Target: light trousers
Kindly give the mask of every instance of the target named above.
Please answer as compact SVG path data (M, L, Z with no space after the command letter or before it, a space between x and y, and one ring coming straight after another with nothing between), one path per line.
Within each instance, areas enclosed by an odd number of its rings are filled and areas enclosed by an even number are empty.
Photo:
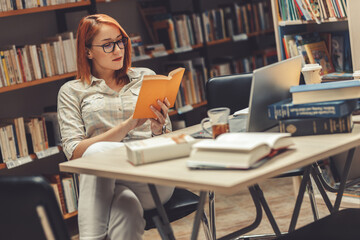
M136 240L141 239L144 232L145 222L143 218L143 210L155 208L155 204L153 200L147 184L143 183L131 182L99 177L92 175L80 174L78 214L78 219L80 240L101 240L105 239L118 240ZM118 147L123 145L123 143L115 142L99 142L90 146L82 156L85 156ZM161 202L165 203L169 200L173 193L174 187L156 186Z

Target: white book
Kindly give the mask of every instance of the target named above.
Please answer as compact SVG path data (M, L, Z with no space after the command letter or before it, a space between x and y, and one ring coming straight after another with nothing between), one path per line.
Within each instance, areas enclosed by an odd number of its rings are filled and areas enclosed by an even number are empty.
M183 135L171 136L159 136L159 137L125 143L128 159L132 164L136 165L140 165L148 163L171 159L189 156L191 149L191 145L195 143L195 139L188 135L182 134Z
M45 68L45 70L47 77L53 76L51 69L49 56L46 45L47 44L43 43L39 46L41 46L42 54L43 52L43 57Z
M72 212L76 211L73 195L72 197L71 179L72 180L71 178L64 178L63 177L62 182L64 193L65 201L68 213L72 213Z
M278 152L291 146L293 142L290 134L276 133L263 133L245 132L243 133L226 133L221 135L214 140L210 139L203 140L193 145L190 157L191 160L188 160L187 164L189 168L216 168L247 169L251 168L257 165L260 160L265 160L274 155Z
M37 49L36 45L30 45L30 55L34 70L35 78L36 79L41 79L42 77L40 66L39 58L38 57Z

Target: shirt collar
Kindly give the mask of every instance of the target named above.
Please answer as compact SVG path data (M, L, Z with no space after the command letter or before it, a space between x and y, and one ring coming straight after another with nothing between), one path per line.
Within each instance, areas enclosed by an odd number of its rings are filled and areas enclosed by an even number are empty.
M134 68L129 68L128 72L127 73L127 74L129 78L130 82L137 80L140 78L141 78L141 74L133 69ZM94 77L96 76L91 75L90 81L90 85L88 84L87 83L87 87L93 86L95 84L105 80Z

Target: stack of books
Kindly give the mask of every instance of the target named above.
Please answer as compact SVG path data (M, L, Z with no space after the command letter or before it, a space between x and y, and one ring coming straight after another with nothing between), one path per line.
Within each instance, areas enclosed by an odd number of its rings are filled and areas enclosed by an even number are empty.
M347 80L349 81L334 82L306 85L294 86L290 88L292 99L288 99L272 104L268 106L268 117L279 121L280 132L290 133L294 136L314 135L323 134L346 133L351 132L353 124L351 118L352 112L358 108L358 99L360 96L360 80Z

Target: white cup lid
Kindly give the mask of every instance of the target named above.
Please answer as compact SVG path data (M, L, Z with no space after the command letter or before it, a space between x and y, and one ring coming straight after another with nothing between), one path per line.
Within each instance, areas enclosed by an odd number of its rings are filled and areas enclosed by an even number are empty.
M355 77L360 77L360 70L358 70L354 72L353 75Z
M306 64L302 69L302 71L309 71L318 70L322 69L321 65L317 64Z

